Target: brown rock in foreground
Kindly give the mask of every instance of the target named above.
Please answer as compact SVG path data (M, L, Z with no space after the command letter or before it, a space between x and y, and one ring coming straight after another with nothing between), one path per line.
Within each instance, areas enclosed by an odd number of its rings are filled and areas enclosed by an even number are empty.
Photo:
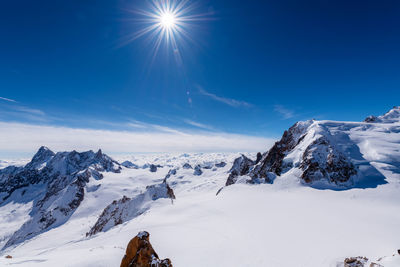
M141 232L129 242L124 256L121 263L120 267L172 267L171 260L167 259L160 260L157 254L152 247L149 240L149 233L145 231Z
M346 258L344 261L344 267L362 267L366 266L367 262L368 262L368 258L359 256L358 257L354 257Z

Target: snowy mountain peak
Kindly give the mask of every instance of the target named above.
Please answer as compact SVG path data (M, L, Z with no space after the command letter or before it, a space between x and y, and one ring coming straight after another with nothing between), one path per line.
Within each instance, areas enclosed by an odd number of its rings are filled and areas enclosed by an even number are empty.
M370 123L389 123L400 122L400 106L394 106L393 108L383 115L377 117L372 115L367 117L364 121Z
M285 177L296 177L300 183L316 188L346 189L356 187L375 187L386 182L381 174L369 163L361 152L358 144L363 136L378 136L383 129L385 133L389 132L398 133L396 122L400 122L400 107L395 107L382 116L370 118L367 122L376 123L385 123L384 126L376 125L367 128L364 123L325 121L310 120L298 122L284 132L281 139L273 145L271 149L262 154L261 159L253 161L244 157L236 158L225 185L230 185L238 182L255 183L273 183L278 176L280 181ZM360 147L370 146L370 139ZM389 127L386 123L395 123Z
M31 161L31 162L26 165L26 168L31 169L36 169L42 167L43 164L47 163L50 159L54 157L55 153L48 148L44 146L41 146L37 152L33 157Z
M121 169L120 164L106 155L100 150L96 153L92 151L80 152L75 151L67 152L59 152L55 154L49 149L45 147L41 147L35 155L30 163L23 167L4 170L0 170L0 205L7 201L22 202L28 202L33 201L33 207L30 214L31 218L20 227L10 238L3 248L16 244L33 237L50 229L61 225L67 221L69 217L73 214L83 200L85 195L85 187L91 177L96 180L102 179L103 175L99 172L111 172L118 173Z

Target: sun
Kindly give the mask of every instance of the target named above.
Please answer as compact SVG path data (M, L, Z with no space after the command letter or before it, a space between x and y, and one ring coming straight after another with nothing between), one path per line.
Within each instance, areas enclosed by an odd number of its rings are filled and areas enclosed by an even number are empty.
M173 51L176 58L180 57L180 52L185 46L188 47L187 41L198 44L192 37L193 29L198 29L195 25L199 22L211 19L213 12L199 13L200 6L191 0L150 0L146 2L149 4L148 9L130 10L135 15L134 19L140 27L140 29L131 35L128 35L122 45L126 44L141 37L146 37L146 41L150 44L150 48L153 52L153 59L158 52L161 46L165 46L168 51Z
M175 15L171 12L165 12L161 14L160 13L159 22L163 28L168 29L174 28L176 25L176 21L177 19Z

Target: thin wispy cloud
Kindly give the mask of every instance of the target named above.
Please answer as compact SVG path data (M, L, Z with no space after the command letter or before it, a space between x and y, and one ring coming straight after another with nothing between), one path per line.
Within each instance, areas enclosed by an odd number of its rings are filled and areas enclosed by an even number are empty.
M155 132L153 131L160 132L170 133L179 134L184 134L184 133L180 131L173 128L168 127L163 125L148 123L143 122L135 120L129 120L131 121L125 124L125 125L132 128L135 128L141 131L148 132Z
M180 131L173 131L169 128L155 127L154 131L118 131L91 129L49 126L20 123L0 122L0 151L14 153L32 153L38 149L41 145L45 145L57 151L76 150L86 150L90 149L94 150L101 148L108 153L135 152L247 152L245 151L253 152L267 149L274 143L274 139L226 133L183 133Z
M218 96L203 89L201 86L197 86L200 94L208 97L214 100L228 105L234 107L252 107L253 105L247 102L230 98L229 98Z
M45 112L42 111L38 109L29 108L24 106L17 106L15 107L14 108L14 109L21 112L28 113L33 115L44 116L46 115Z
M43 122L45 121L49 121L50 118L44 111L37 109L32 108L19 104L19 102L12 100L13 101L4 100L8 102L1 105L0 106L0 119L5 120L12 120L35 121L39 121Z
M212 126L201 123L187 119L182 120L187 124L195 127L209 130L214 130L214 126L213 128Z
M274 111L278 113L282 116L283 119L289 119L294 117L295 115L294 111L287 108L281 105L275 105L274 107Z
M0 100L2 100L10 102L17 103L17 101L15 100L3 97L0 97Z

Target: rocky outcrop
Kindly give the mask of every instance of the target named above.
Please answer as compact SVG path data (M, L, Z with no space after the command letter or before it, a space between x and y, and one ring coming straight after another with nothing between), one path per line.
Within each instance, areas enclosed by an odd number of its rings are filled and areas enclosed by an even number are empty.
M134 218L146 212L149 208L149 202L154 201L161 198L165 198L176 199L173 191L166 182L164 179L164 182L160 184L155 185L147 186L144 192L132 198L124 196L120 200L115 200L105 208L95 224L85 236L91 236L97 233L102 231L106 231L117 225L121 224Z
M344 267L363 267L367 266L368 258L358 256L360 257L354 257L346 258L344 261Z
M300 165L300 167L303 171L301 178L307 183L318 181L322 179L326 179L333 184L343 184L348 182L352 176L357 175L357 170L353 163L342 153L334 146L330 143L326 137L320 137L314 141L311 145L309 145L303 155L303 159Z
M172 267L171 259L165 259L161 260L156 253L153 248L149 240L150 233L145 231L138 233L138 235L129 241L125 254L121 262L120 267Z
M249 175L253 180L257 178L268 178L268 173L274 173L277 175L281 175L285 167L290 167L283 162L285 156L295 148L304 138L307 132L308 127L315 121L311 121L299 122L289 128L289 130L285 131L280 141L276 142L272 148L260 158L257 164ZM267 182L272 182L267 179L266 183Z
M57 227L65 223L78 207L84 198L86 184L91 176L96 180L104 178L101 172L120 172L120 165L99 150L97 153L90 151L80 153L75 151L69 152L60 152L55 154L47 148L41 147L30 162L24 167L19 168L7 175L3 173L0 191L4 195L3 202L10 200L18 202L26 202L33 201L33 205L29 220L22 225L9 239L4 247L5 248L31 238L52 228Z
M194 171L193 175L198 176L202 175L203 172L200 165L196 165L194 169Z
M176 175L177 171L176 169L170 169L166 176L165 175L164 182L167 182L165 181L173 175Z
M156 172L157 170L157 166L153 164L152 164L148 167L150 168L150 172Z
M220 168L222 168L226 166L226 162L221 161L223 162L217 163L216 162L215 167Z
M254 163L255 162L243 155L239 156L241 157L235 159L232 167L229 172L230 173L226 182L226 186L236 183L238 176L246 175L254 164Z
M125 161L121 163L121 165L127 168L134 169L138 169L139 167L139 166L129 161Z
M189 163L185 163L182 167L184 169L192 169L192 167Z

